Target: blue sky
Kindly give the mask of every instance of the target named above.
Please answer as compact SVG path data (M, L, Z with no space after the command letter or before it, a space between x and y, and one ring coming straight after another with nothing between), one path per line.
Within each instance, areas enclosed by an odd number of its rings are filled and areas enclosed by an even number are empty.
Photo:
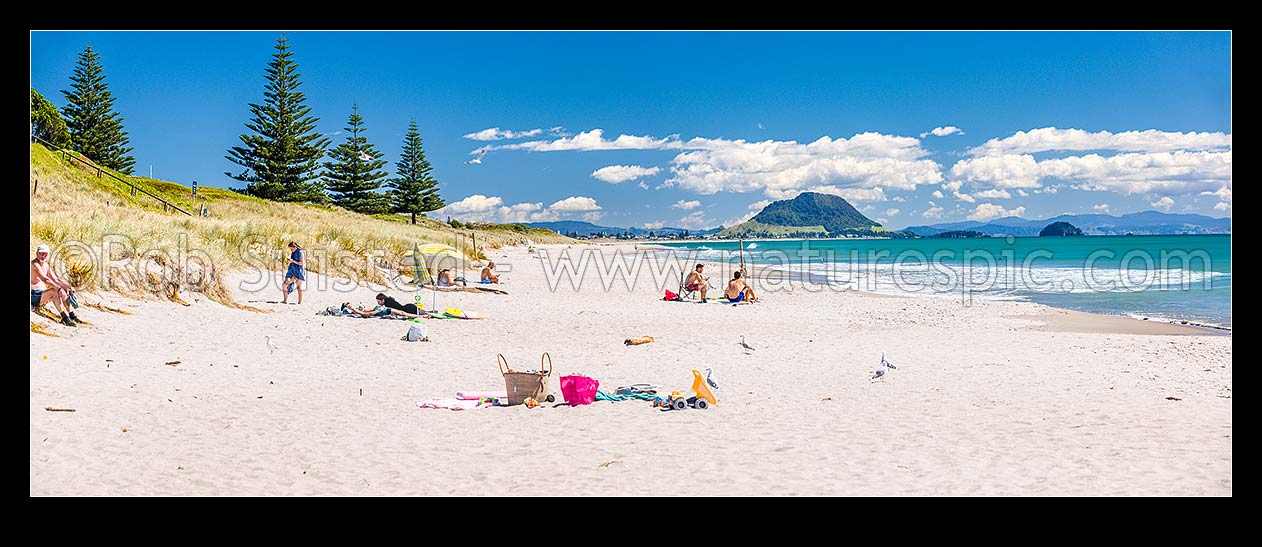
M763 203L813 190L839 194L892 228L1018 214L1027 218L1094 212L1124 213L1150 209L1231 216L1231 45L1229 33L681 32L287 32L313 113L336 145L356 100L370 139L394 166L408 121L415 118L449 207L438 216L497 221L588 219L603 225L709 227L747 219ZM99 53L132 143L138 174L215 186L241 186L222 174L237 168L223 157L244 130L249 102L262 102L263 72L280 32L31 32L31 85L60 108L77 55L90 42ZM500 140L474 140L493 127L516 133ZM483 147L489 147L480 164L465 164Z

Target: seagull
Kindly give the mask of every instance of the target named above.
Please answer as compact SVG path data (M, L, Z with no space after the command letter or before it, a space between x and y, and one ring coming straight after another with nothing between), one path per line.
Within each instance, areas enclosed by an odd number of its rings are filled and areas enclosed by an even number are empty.
M373 161L374 157L370 155L363 151L361 151L358 156L359 159L366 162Z
M895 370L898 368L885 359L885 352L882 352L880 364L874 373L871 379L874 380L882 378L887 374L887 370Z
M882 352L881 359L881 365L890 369L896 369L898 368L886 360L884 351Z
M477 158L464 162L466 165L470 165L481 164L483 156L486 154L486 150L484 149L479 151Z
M747 341L745 336L741 334L741 339L739 345L745 349L751 351L755 350Z
M272 341L270 335L265 336L266 340L266 345L271 353L274 353L278 348Z
M705 379L711 388L715 389L719 389L719 387L711 378L712 372L712 368L708 367L706 369L706 375Z

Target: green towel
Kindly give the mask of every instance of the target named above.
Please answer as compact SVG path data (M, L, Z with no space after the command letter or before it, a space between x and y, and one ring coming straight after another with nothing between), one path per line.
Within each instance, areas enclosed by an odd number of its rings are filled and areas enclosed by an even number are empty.
M623 401L631 399L650 400L648 401L654 400L655 395L644 393L631 393L623 395L609 394L598 389L595 398L596 401Z

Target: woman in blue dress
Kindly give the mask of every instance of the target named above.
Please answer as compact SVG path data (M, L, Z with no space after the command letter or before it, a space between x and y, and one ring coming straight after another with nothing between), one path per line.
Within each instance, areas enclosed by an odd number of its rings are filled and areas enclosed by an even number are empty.
M296 242L291 242L287 245L290 252L289 263L285 278L282 287L283 296L282 303L287 303L288 294L292 291L291 287L292 284L297 291L297 304L302 304L303 286L305 279L305 259L303 251Z

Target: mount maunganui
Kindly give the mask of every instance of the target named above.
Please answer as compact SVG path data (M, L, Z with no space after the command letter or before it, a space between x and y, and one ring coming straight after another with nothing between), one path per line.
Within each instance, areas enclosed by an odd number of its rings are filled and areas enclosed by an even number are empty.
M810 192L805 192L792 199L772 202L750 220L718 232L717 237L835 237L845 235L894 235L891 231L863 215L844 199L835 195Z

